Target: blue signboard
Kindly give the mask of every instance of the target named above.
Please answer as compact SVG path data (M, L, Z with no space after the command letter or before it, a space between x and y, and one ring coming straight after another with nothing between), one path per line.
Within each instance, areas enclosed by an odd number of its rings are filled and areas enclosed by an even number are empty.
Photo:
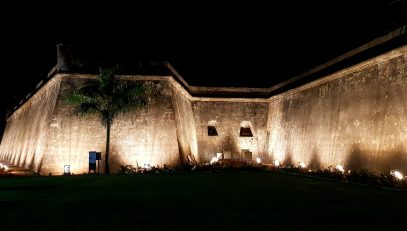
M91 164L96 163L96 151L93 151L89 152L89 163Z
M89 154L89 172L92 171L96 171L96 151L90 151Z

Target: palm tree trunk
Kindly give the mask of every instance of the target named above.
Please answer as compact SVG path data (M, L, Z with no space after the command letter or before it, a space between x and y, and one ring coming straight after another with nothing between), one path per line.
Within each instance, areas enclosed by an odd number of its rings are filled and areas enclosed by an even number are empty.
M108 124L106 127L106 147L105 164L105 174L108 175L110 174L109 157L110 138L110 126L112 125Z

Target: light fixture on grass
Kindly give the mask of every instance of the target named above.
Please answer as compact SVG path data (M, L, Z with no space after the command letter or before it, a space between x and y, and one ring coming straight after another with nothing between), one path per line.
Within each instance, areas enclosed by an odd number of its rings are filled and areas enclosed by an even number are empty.
M70 169L70 165L64 165L64 175L70 175L71 174Z
M390 174L399 180L402 180L404 178L403 174L396 170L392 170L391 169Z
M338 164L336 167L336 171L337 170L341 172L344 173L345 170L344 169L343 165Z

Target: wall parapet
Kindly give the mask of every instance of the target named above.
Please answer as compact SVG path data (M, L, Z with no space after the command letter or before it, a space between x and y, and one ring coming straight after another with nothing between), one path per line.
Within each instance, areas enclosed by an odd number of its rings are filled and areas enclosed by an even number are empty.
M388 61L403 55L407 55L407 44L394 50L390 51L378 56L362 62L353 66L346 68L329 75L317 80L315 80L302 86L295 88L269 98L271 102L272 101L293 94L309 89L314 87L334 80L343 77L352 73L358 72L368 68Z
M169 62L160 63L161 67L165 67L169 73L162 75L153 75L158 78L167 78L171 75L177 83L187 92L192 96L194 101L212 101L210 100L220 101L231 100L235 98L238 101L262 101L271 99L281 94L281 92L286 93L294 89L296 91L303 89L304 85L284 89L289 85L304 79L309 76L366 51L389 42L394 41L398 39L403 41L407 38L406 33L406 25L396 29L385 35L375 39L329 61L299 75L280 83L270 87L260 88L228 87L191 86L175 69ZM324 75L320 78L311 82L307 81L312 85L305 84L305 86L313 86L321 81L329 81L329 78L334 79L333 75L339 75L345 70L349 72L356 71L369 67L368 64L374 65L374 63L380 62L379 60L384 57L383 62L393 57L397 57L397 51L407 49L403 46L386 53L391 55L380 55L372 60L364 61L358 64L343 69L328 76ZM48 81L57 75L64 74L61 69L59 62L49 71L46 79L41 80L36 86L34 92L30 93L18 103L7 116L7 118L17 110L43 87ZM88 76L88 74L78 73L68 73L71 75L81 75ZM125 76L147 76L145 75L122 75ZM62 58L59 54L58 59Z

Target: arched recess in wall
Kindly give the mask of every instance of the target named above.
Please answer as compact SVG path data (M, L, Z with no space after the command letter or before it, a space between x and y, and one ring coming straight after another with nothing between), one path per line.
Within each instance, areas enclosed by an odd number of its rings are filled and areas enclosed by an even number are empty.
M239 136L242 137L253 137L253 133L252 131L253 127L250 121L242 121L240 125L240 132Z
M208 136L218 136L217 127L216 129L217 125L217 122L214 120L212 120L208 122L207 128L208 132Z

